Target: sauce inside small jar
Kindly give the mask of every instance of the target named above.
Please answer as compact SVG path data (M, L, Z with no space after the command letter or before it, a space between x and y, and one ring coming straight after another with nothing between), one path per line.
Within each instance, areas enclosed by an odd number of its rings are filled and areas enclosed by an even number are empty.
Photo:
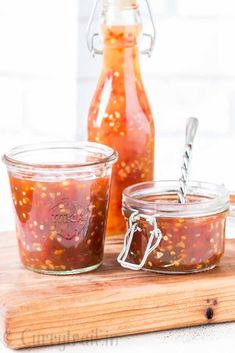
M161 193L154 192L153 187L148 193L134 191L132 196L130 187L124 196L123 213L127 222L130 218L134 210L139 216L136 220L137 224L130 247L127 259L128 262L136 265L140 264L145 255L148 244L151 231L153 231L153 227L150 221L140 215L144 214L154 218L161 235L161 240L158 246L149 254L143 267L145 269L158 272L171 273L188 273L199 272L211 269L218 265L224 252L225 236L225 224L229 206L227 192L222 190L222 196L211 195L209 190L207 195L206 190L201 190L202 194L194 194L193 191L201 192L194 184L191 188L192 193L188 194L186 205L179 204L178 199L178 194L172 190L168 193L161 192ZM141 183L136 188L141 190Z
M20 256L22 264L28 269L47 274L69 274L85 272L93 270L100 266L103 258L104 244L112 165L117 159L116 153L111 149L105 146L91 143L50 143L36 145L24 146L14 149L4 156L4 160L7 165L10 183L16 218L16 230Z

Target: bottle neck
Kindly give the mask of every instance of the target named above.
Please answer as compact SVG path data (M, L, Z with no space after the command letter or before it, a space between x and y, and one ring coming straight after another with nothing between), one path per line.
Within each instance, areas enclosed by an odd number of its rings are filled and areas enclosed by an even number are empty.
M117 26L109 26L103 25L102 29L103 33L104 41L104 67L108 70L112 69L117 74L126 71L131 70L134 66L135 73L139 73L139 57L138 38L141 31L141 25L137 25Z
M114 73L115 74L113 75L118 77L125 73L133 74L136 76L140 74L139 55L138 48L136 47L132 47L130 48L126 48L121 50L121 51L118 49L104 48L103 63L104 70L108 72L109 73L110 71Z

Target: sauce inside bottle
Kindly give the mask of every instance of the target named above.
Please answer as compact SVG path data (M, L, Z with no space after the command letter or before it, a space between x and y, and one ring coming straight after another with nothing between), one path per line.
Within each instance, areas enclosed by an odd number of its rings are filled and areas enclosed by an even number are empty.
M149 103L145 91L140 73L138 39L141 32L142 27L136 6L131 9L119 9L119 16L122 11L128 11L128 18L132 20L128 23L117 25L114 20L104 21L102 28L104 43L103 68L91 105L89 112L88 123L88 136L89 140L108 145L118 151L119 159L113 169L113 174L111 187L110 206L108 216L107 231L107 235L111 235L124 233L126 226L121 212L122 202L122 193L125 188L136 183L153 180L154 174L154 123ZM120 18L126 18L124 15Z

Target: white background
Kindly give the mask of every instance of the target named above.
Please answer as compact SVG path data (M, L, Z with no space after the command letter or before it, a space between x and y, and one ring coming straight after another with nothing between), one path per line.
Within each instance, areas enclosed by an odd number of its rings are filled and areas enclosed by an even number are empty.
M185 121L188 116L197 116L200 120L200 128L195 147L191 178L225 183L229 189L235 189L235 170L233 166L233 154L235 150L235 53L234 39L235 33L235 0L150 0L157 29L157 40L154 54L151 59L142 58L142 69L145 85L152 107L156 124L156 178L178 178L184 139L184 129ZM16 145L33 141L60 139L81 139L85 137L87 113L101 67L101 58L97 57L93 59L86 48L85 29L93 0L0 0L0 154ZM0 230L13 228L14 224L5 167L0 165Z
M197 116L200 120L200 128L195 147L193 161L192 178L223 183L235 191L235 170L234 166L235 138L235 0L150 0L153 9L157 30L157 40L154 54L151 59L142 58L142 70L145 84L153 110L156 123L157 140L156 151L156 178L178 178L184 137L184 126L187 116ZM91 7L92 0L0 0L0 154L19 144L43 140L85 138L85 130L88 107L98 78L101 66L101 58L92 59L86 48L85 37L85 29ZM227 342L226 352L233 352L234 324L205 328L176 331L139 336L134 338L120 339L117 347L104 348L100 342L97 346L75 345L80 352L105 351L130 351L126 348L132 343L136 352L142 351L144 346L151 352L159 349L173 351L198 350L220 352ZM2 164L0 170L0 230L13 228L14 224L6 172ZM74 346L67 346L65 351L74 352ZM59 352L61 348L56 347L52 351ZM42 350L51 352L52 348Z
M153 110L156 123L157 140L156 149L156 178L178 178L184 139L184 129L185 121L188 116L197 116L200 120L200 128L195 147L191 178L225 183L229 189L235 189L235 170L233 166L233 154L235 150L235 54L234 38L235 32L235 0L150 0L157 29L157 40L154 54L151 59L142 58L142 71L145 84ZM101 67L101 58L92 59L86 47L85 30L93 0L0 0L0 154L16 145L33 141L60 139L81 139L85 137L87 113ZM1 164L0 171L0 230L14 228L10 197L5 168Z

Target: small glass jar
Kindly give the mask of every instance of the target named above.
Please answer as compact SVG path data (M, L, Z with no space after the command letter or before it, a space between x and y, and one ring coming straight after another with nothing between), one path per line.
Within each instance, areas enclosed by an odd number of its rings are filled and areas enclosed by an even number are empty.
M93 270L101 265L103 257L105 232L112 165L117 159L117 153L110 148L96 143L80 143L54 142L22 146L15 148L3 156L3 160L7 166L16 217L16 228L20 257L24 266L28 269L47 274L72 274L85 272Z
M186 204L180 204L178 200L179 181L160 181L137 184L126 189L123 194L123 213L128 225L128 230L125 236L123 249L117 260L124 267L136 270L144 269L161 273L176 274L192 273L210 270L217 266L224 252L226 219L229 209L229 194L224 186L201 182L189 182L187 201Z

